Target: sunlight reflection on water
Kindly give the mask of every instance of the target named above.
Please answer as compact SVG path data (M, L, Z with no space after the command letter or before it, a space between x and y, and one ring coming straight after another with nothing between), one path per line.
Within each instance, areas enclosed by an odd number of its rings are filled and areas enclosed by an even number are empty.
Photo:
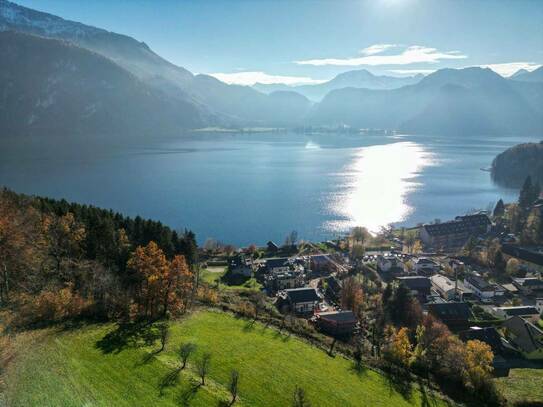
M380 228L389 224L403 221L414 209L409 205L408 194L421 186L416 180L418 176L425 167L438 164L433 154L425 150L422 145L412 142L398 142L392 144L371 146L357 149L352 160L341 173L337 174L340 185L338 193L331 197L328 206L329 211L343 220L329 222L325 226L326 230L338 233L347 231L354 226L363 226L373 233L378 232Z

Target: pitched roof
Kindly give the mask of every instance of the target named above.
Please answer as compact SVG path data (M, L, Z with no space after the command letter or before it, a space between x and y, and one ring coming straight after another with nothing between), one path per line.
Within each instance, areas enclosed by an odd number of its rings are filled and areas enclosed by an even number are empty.
M323 312L319 314L319 318L328 320L336 322L351 323L356 323L357 321L356 317L353 312L349 310L344 310L346 311L341 311Z
M503 307L497 308L505 312L508 316L512 316L533 315L539 315L539 313L535 307L531 306L514 306L512 307Z
M274 258L272 259L267 259L266 262L266 267L269 268L281 267L288 266L290 263L289 258Z
M493 291L494 287L480 276L470 275L468 276L467 276L465 280L466 280L472 285L478 289L482 291Z
M423 226L428 234L432 236L436 236L454 234L467 232L471 232L475 230L485 228L492 223L486 214L476 214L474 215L459 216L455 220L436 224L427 224Z
M501 249L503 253L538 265L543 266L543 252L532 250L514 245L510 244L503 244Z
M398 277L396 278L400 283L404 285L408 288L412 290L428 289L432 286L429 278L421 276L405 276L403 277Z
M434 303L428 304L429 311L444 321L453 320L459 320L457 319L468 320L471 316L471 312L469 307L467 303L461 302L450 302L446 303Z
M320 300L320 298L314 288L306 287L305 288L301 288L289 289L285 290L287 296L293 303L308 302L316 302Z
M539 349L543 349L543 331L538 328L534 325L518 316L515 316L505 321L503 326L507 328L515 336L511 340L522 350L528 353L530 353Z

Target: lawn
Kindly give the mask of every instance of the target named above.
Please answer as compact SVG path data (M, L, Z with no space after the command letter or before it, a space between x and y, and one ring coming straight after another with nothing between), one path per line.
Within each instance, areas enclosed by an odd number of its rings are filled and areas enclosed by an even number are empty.
M228 278L225 267L209 267L202 270L200 276L202 281L209 284L214 287L216 287L220 290L242 290L259 291L262 289L262 285L253 277L249 278Z
M113 324L84 326L73 330L58 332L46 331L33 343L25 345L25 349L10 366L7 372L7 406L177 406L181 405L202 406L221 406L229 399L227 388L231 370L236 368L240 374L240 400L234 405L247 406L290 406L292 392L297 384L304 389L313 406L381 406L446 405L418 384L401 385L369 369L360 372L353 368L352 362L340 356L332 357L294 337L280 334L274 329L220 312L201 311L192 314L181 322L172 323L170 327L171 336L165 350L158 353L159 341L153 342L155 329L151 327L132 327L121 329ZM212 356L210 372L205 386L198 386L194 360L204 352L210 352ZM180 344L188 341L196 343L199 348L186 369L180 372L176 370L179 365L176 352Z
M503 393L507 400L509 405L515 405L515 403L521 403L536 402L543 403L543 369L512 369L508 377L500 378L496 379L498 386Z

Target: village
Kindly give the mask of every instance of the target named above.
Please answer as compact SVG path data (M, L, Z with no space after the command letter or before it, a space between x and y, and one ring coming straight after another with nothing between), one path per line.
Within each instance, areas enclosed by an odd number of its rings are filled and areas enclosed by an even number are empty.
M463 341L478 340L489 344L494 355L494 376L507 376L511 368L524 367L543 368L543 246L521 245L519 236L511 232L505 221L507 209L499 207L493 213L481 212L456 217L454 220L420 225L413 229L385 230L377 238L356 227L349 236L321 243L297 242L295 235L287 238L284 246L269 241L265 247L252 246L234 251L222 261L209 258L209 263L226 264L227 269L220 280L236 284L252 281L252 287L265 295L281 314L305 319L323 334L346 341L354 335L370 339L375 321L369 312L361 313L346 304L346 293L354 281L362 287L365 295L385 292L386 288L402 286L419 302L423 312L438 319ZM540 215L543 210L543 201L540 197L529 210ZM371 246L378 240L378 247Z

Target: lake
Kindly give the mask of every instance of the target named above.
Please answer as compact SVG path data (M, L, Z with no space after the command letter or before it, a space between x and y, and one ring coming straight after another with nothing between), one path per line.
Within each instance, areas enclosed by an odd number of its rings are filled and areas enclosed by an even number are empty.
M501 197L506 201L516 200L518 192L496 186L486 171L495 155L514 144L533 140L510 137L468 137L459 138L432 136L347 134L241 133L193 133L175 141L163 140L152 145L71 147L64 141L52 139L46 143L29 140L18 142L4 140L0 146L0 184L19 192L61 198L111 209L132 216L138 215L159 220L176 229L190 228L202 243L209 237L237 245L262 244L271 239L280 244L291 230L296 230L301 239L324 240L344 233L358 224L374 231L387 224L411 225L436 219L447 220L471 210L486 209Z

